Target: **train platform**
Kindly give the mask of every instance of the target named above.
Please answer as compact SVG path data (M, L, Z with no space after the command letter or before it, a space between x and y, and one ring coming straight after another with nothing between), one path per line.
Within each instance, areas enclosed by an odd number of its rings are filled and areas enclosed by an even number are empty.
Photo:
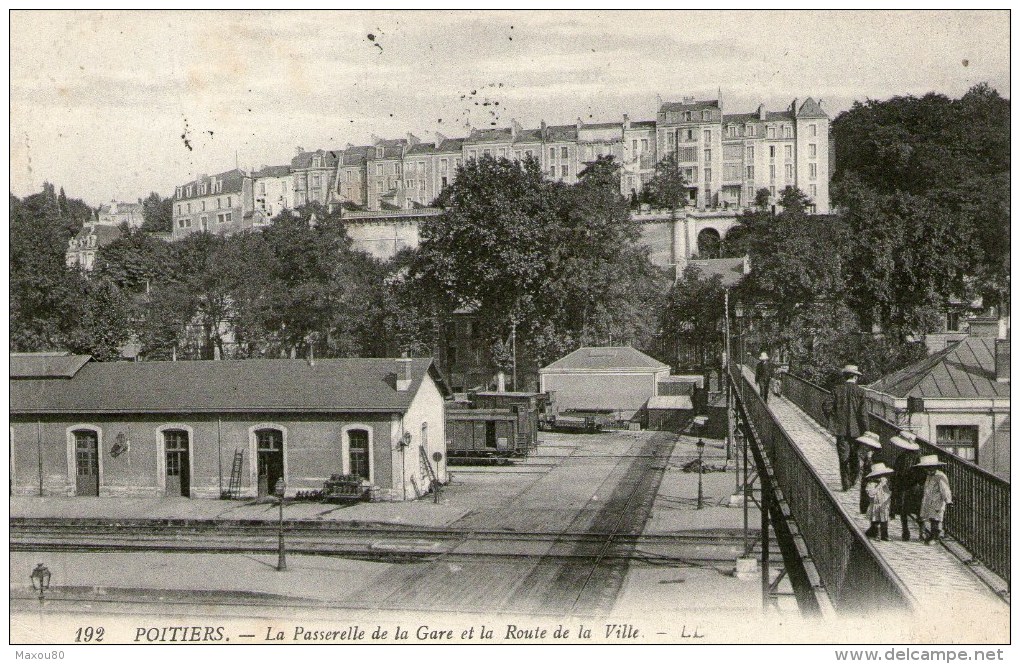
M923 544L917 536L917 523L912 524L913 538L908 541L901 541L898 524L890 524L890 541L872 541L876 551L906 587L915 603L920 615L945 616L948 610L975 622L975 629L983 633L992 632L1008 637L1010 610L1008 587L991 577L978 575L959 545L950 540L930 545ZM779 424L799 449L843 510L863 533L870 527L870 520L859 511L859 489L842 492L834 436L791 401L781 396L772 395L766 405ZM743 372L748 381L753 385L753 372L745 366Z

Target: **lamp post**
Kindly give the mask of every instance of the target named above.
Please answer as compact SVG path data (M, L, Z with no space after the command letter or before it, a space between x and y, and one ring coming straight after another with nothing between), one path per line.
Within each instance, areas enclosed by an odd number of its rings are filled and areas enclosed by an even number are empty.
M697 510L703 509L704 498L703 491L703 453L705 444L702 438L702 428L707 421L707 416L698 416L694 418L694 423L697 428L699 433L699 437L696 445L698 449L698 489Z
M50 585L51 573L47 566L40 562L33 570L30 576L33 590L38 590L40 602L44 599L44 592Z
M284 530L283 509L285 496L286 484L282 478L277 481L274 492L279 501L279 534L277 571L286 571L286 555L284 537Z

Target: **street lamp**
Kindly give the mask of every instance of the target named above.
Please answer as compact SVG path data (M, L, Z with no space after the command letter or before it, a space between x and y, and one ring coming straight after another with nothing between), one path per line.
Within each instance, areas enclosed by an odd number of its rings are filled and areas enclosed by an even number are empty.
M33 570L30 576L33 590L38 590L40 602L44 599L44 592L50 585L51 573L47 566L40 562Z
M284 530L283 509L285 497L286 483L281 477L275 485L274 492L279 501L279 535L278 558L277 571L286 571L286 555L284 539Z
M697 509L702 509L704 500L703 493L703 453L705 444L701 436L702 428L707 421L707 416L698 416L694 418L694 423L699 432L699 438L696 444L698 451L698 492Z

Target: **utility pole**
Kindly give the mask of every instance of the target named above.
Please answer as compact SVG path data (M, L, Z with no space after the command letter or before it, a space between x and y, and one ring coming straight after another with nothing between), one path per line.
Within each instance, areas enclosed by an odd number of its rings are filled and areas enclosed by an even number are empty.
M512 344L512 379L513 391L517 392L517 364L516 341L516 311L512 319L511 346Z

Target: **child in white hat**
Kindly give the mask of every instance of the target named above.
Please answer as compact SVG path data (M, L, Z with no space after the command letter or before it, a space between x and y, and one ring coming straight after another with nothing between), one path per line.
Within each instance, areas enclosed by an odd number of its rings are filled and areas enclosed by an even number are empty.
M934 540L939 540L941 523L944 519L945 510L948 505L952 504L952 496L947 475L940 468L946 464L938 460L938 455L923 455L915 467L925 469L926 475L920 513L922 528L925 521L929 523L929 529L927 533L922 532L922 540L927 544Z
M873 538L880 537L882 541L889 541L888 524L890 516L891 492L889 477L894 471L883 463L879 462L873 465L870 472L865 479L867 494L871 500L868 509L868 516L871 522L871 526L866 532L867 536Z
M860 467L860 474L863 475L871 468L875 453L882 451L882 446L878 434L870 431L866 431L854 440L859 443L858 452ZM859 504L859 508L861 515L867 513L870 500L866 492L866 482L862 482L860 486Z

